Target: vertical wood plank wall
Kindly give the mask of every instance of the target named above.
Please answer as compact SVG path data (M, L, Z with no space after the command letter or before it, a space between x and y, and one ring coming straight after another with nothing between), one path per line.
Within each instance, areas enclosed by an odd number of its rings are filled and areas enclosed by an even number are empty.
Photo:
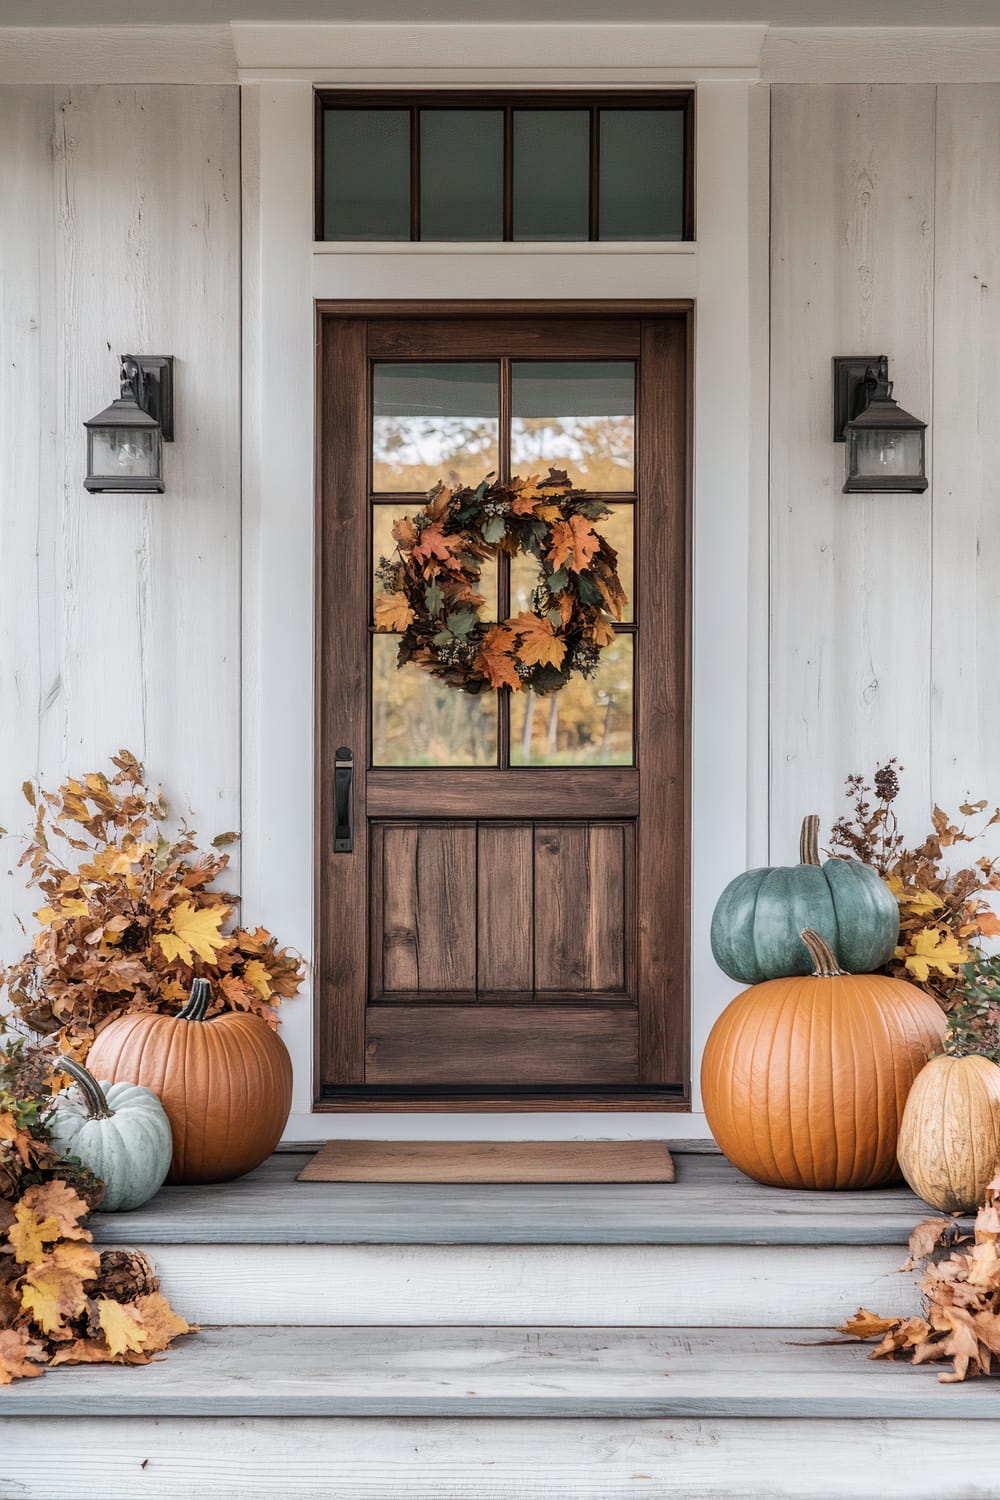
M1000 800L1000 704L994 660L1000 625L1000 140L1000 87L992 85L772 86L771 591L771 856L791 860L801 814L820 811L825 827L840 808L843 777L894 753L906 764L904 819L911 831L922 830L933 798L952 811L967 792ZM831 355L887 353L901 406L928 420L930 488L924 496L843 496L843 446L831 443Z
M240 216L239 101L236 86L0 87L0 664L0 826L21 830L28 812L19 790L23 778L94 769L121 745L132 749L164 783L169 800L207 836L239 826L240 750ZM86 495L83 423L118 394L116 357L125 351L176 356L176 442L165 446L166 493L162 496ZM25 946L9 910L37 907L6 874L20 853L10 841L1 846L0 963Z
M25 826L20 780L89 768L121 744L136 750L205 834L240 825L240 282L239 101L236 86L0 87L0 825ZM1000 693L995 684L1000 600L1000 85L831 85L772 85L770 659L770 826L773 857L793 858L801 813L836 814L844 775L896 752L907 765L905 820L918 829L932 797L951 809L965 793L1000 796ZM842 496L843 449L830 441L830 358L834 353L889 353L901 404L930 421L931 489L924 497ZM115 394L115 356L126 349L177 356L178 441L166 449L167 492L163 497L85 496L83 422ZM0 961L21 951L11 913L36 905L6 873L18 851L9 843L0 848Z

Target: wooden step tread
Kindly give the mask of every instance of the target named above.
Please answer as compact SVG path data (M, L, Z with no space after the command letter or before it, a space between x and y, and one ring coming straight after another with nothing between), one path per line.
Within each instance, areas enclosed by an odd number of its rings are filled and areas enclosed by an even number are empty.
M995 1419L1000 1413L1000 1388L981 1379L961 1386L940 1385L932 1368L868 1362L866 1346L837 1341L829 1329L449 1328L244 1327L206 1328L147 1367L64 1367L0 1391L0 1415L13 1418L183 1418L448 1417L752 1419Z
M432 1244L905 1245L912 1227L932 1212L906 1188L848 1193L812 1193L763 1187L745 1177L720 1156L678 1153L674 1147L677 1178L673 1184L600 1184L473 1185L332 1183L296 1182L296 1174L310 1157L286 1152L276 1155L255 1172L235 1182L196 1187L165 1187L146 1207L131 1213L93 1216L94 1239L107 1244Z

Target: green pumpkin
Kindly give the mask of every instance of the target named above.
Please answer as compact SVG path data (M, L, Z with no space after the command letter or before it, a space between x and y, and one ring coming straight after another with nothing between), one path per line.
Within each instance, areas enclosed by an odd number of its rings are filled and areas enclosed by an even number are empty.
M805 927L817 931L837 956L843 970L854 975L875 972L891 958L899 936L899 911L895 898L877 872L859 861L835 858L821 864L818 848L818 817L812 815L802 821L799 866L753 869L732 879L718 900L711 924L711 945L717 964L731 978L748 984L811 973L810 961L799 935Z
M103 1211L129 1210L139 1207L156 1193L166 1178L172 1156L172 1134L169 1120L157 1095L152 1090L129 1083L100 1084L86 1069L71 1059L61 1058L59 1066L73 1077L81 1093L69 1089L57 1095L48 1121L54 1146L64 1155L77 1158L105 1183L105 1194L100 1206Z

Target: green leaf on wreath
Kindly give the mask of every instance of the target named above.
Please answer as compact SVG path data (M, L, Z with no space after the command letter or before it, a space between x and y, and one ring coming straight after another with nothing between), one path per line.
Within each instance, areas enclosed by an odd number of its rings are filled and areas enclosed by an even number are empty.
M503 538L506 528L505 516L499 515L490 517L483 529L483 537L485 542L489 544L496 544Z
M439 616L442 610L444 597L443 592L439 584L432 582L426 586L424 595L426 607L432 616Z
M549 591L554 594L560 592L566 588L568 584L568 573L565 568L562 568L552 573L547 580Z
M611 511L604 503L596 500L589 500L576 505L576 511L592 521L610 516Z
M568 670L555 668L549 665L542 665L537 668L532 675L530 685L534 692L539 695L545 695L562 689L568 683L570 674Z
M478 622L478 613L472 609L450 613L446 618L447 631L454 637L462 638L468 635Z
M585 604L603 606L603 597L589 572L584 571L577 575L577 590L580 600Z
M551 624L558 629L562 623L562 617L561 610L557 608L552 608L547 613L547 617Z

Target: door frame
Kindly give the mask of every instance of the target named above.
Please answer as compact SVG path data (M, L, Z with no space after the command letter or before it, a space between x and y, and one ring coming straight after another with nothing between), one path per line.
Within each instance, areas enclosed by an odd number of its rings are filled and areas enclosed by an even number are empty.
M675 778L681 782L679 803L682 808L680 891L674 918L681 948L680 1011L672 1043L681 1061L682 1079L678 1085L601 1091L584 1089L511 1096L394 1089L376 1097L363 1084L324 1091L320 1076L313 1109L317 1112L481 1112L690 1110L691 959L691 876L692 539L693 303L688 299L434 300L318 300L315 305L316 388L315 549L314 899L316 916L314 950L314 1045L320 1075L330 1040L322 995L335 980L331 970L329 860L324 856L332 834L332 781L323 771L331 762L337 728L330 718L326 688L332 669L332 650L323 630L326 565L336 546L336 524L323 499L333 478L332 456L323 436L333 421L337 394L333 369L326 368L324 326L329 318L370 320L510 318L638 318L670 320L681 324L684 352L684 380L674 418L680 442L674 483L684 492L681 519L683 675L681 696L684 732ZM367 898L361 904L367 915Z

